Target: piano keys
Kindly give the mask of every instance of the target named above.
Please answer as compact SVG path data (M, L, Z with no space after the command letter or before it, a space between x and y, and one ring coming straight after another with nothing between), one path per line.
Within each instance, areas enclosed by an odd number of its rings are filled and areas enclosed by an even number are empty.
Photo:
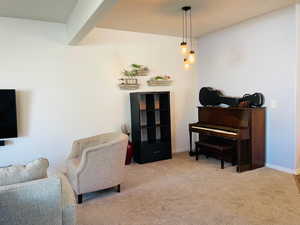
M206 127L202 125L197 123L196 125L192 126L192 129L195 129L203 131L216 132L214 133L219 134L223 135L221 134L236 136L238 135L238 130L233 131L229 131L226 129L218 129Z
M237 171L240 172L263 167L265 163L265 108L241 108L231 107L227 108L217 107L198 107L198 122L189 125L190 143L190 155L194 154L192 150L192 133L195 132L199 134L199 139L203 136L217 137L234 141L236 143L237 161Z
M213 134L214 136L225 137L229 139L249 139L249 129L245 128L237 129L229 127L221 126L217 126L209 124L201 123L197 122L199 123L192 124L191 129L195 132L204 134L209 135Z

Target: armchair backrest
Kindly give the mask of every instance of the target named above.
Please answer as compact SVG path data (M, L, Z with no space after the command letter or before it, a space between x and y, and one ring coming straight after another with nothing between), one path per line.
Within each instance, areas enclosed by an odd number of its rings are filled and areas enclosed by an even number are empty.
M68 158L70 159L73 158L81 157L82 155L83 150L87 149L88 148L95 147L103 144L108 143L115 141L116 141L121 137L127 136L123 134L118 132L110 132L112 133L107 133L94 136L86 138L79 139L73 142L72 149L72 150Z

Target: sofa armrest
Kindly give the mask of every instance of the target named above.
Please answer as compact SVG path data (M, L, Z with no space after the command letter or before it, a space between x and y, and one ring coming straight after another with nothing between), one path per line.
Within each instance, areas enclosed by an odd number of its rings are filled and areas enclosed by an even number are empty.
M60 178L61 182L62 196L62 217L63 225L75 225L76 223L76 202L74 193L72 188L67 178L64 174L60 173L55 175Z
M19 225L62 225L61 200L61 181L56 177L47 178L18 184L3 186L0 187L0 224Z

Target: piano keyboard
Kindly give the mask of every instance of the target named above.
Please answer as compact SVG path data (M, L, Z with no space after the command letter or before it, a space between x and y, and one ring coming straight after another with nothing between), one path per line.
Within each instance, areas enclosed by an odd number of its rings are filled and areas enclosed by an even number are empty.
M200 127L192 126L192 128L201 130L210 131L218 133L226 134L231 135L237 136L237 133L233 132L227 131L216 129L208 128L204 127Z

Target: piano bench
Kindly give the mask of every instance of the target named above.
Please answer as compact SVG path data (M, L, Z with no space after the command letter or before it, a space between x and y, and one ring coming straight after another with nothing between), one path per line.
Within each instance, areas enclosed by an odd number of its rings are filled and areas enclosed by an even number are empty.
M196 156L196 160L198 160L198 157L200 153L200 148L202 147L215 150L213 151L216 152L217 152L221 159L221 169L224 169L224 167L225 153L229 152L230 150L231 154L231 162L233 166L234 164L234 155L232 151L234 149L234 145L231 145L227 143L212 143L204 141L199 141L195 143L196 145L196 150L195 154Z

